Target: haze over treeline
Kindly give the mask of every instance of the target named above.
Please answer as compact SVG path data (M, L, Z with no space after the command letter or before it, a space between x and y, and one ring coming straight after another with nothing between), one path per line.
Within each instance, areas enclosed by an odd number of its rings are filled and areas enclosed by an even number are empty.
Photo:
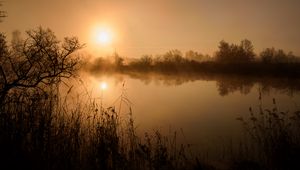
M212 56L191 50L186 52L185 54L178 50L171 50L161 55L144 55L139 58L125 58L116 53L106 58L101 57L97 58L91 57L91 60L86 63L86 69L95 73L101 71L150 71L169 72L174 74L182 72L208 72L225 73L227 72L239 74L239 73L246 74L266 74L275 75L279 74L284 75L290 75L297 76L299 72L300 57L293 54L293 52L287 52L281 49L275 49L274 47L266 48L258 54L254 52L254 46L250 40L244 39L238 44L230 43L223 40L219 42L218 50Z

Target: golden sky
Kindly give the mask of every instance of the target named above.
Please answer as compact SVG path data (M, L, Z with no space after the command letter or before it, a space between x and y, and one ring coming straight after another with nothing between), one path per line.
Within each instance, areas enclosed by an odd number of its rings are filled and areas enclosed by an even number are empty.
M54 31L59 38L73 35L78 36L81 42L88 44L85 50L96 55L105 55L111 53L115 48L122 56L133 57L138 57L144 54L160 54L172 49L178 49L184 52L191 49L204 53L213 54L217 49L219 41L224 40L230 42L237 43L242 39L246 38L252 40L257 52L267 47L281 48L287 51L293 51L295 54L300 55L300 9L300 0L4 0L2 9L6 11L8 15L0 25L0 31L5 32L8 38L13 30L18 30L23 31L34 28L38 26L48 27ZM106 29L110 31L112 35L112 43L106 46L100 45L95 43L95 30Z

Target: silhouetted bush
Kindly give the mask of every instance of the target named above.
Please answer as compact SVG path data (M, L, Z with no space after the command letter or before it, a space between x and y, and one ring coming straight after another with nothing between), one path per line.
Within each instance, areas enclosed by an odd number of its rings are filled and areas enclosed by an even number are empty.
M189 60L201 63L202 62L212 61L212 57L211 57L208 55L204 55L200 53L190 50L185 53L185 58Z
M299 58L298 58L291 52L290 52L287 54L282 50L281 49L277 50L274 48L267 48L260 53L260 57L262 62L267 64L274 63L298 63L300 62Z
M129 67L132 67L136 69L146 71L147 69L147 71L151 70L151 69L154 64L154 62L152 56L146 55L143 56L139 59L137 59L129 63Z
M120 57L118 53L115 53L113 57L114 57L114 66L116 70L122 70L122 68L124 64L124 62L123 64L124 60L121 56Z
M246 39L241 41L240 45L230 44L224 41L224 40L220 42L219 49L220 50L216 52L216 54L215 58L217 62L226 63L250 63L254 61L255 54L254 53L254 48L251 41L250 41Z

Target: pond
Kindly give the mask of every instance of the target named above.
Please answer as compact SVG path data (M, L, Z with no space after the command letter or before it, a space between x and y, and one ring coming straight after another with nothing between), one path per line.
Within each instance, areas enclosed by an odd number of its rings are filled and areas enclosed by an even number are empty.
M292 111L300 108L300 81L296 79L281 78L252 77L216 75L171 75L151 74L132 73L128 74L117 74L95 75L83 74L81 77L84 86L78 86L76 91L86 91L97 101L104 107L114 106L125 118L131 107L137 130L141 136L146 132L152 132L155 130L159 130L167 135L177 130L180 142L191 144L195 150L200 149L204 147L209 150L217 150L229 144L233 144L241 138L245 132L242 127L241 122L237 120L237 117L245 117L249 116L249 110L250 106L257 114L261 104L264 108L273 109L273 97L276 101L276 107L282 111ZM262 101L258 100L261 95ZM124 102L120 102L121 97Z

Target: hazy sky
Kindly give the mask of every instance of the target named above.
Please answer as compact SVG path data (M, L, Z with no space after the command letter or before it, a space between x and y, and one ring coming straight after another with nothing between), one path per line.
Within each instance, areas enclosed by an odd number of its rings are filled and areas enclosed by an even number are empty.
M281 48L287 51L293 51L295 54L300 55L300 1L298 0L4 0L2 9L7 11L8 16L0 25L0 31L6 33L9 37L13 30L17 30L23 31L34 28L38 26L49 27L60 37L73 35L78 36L81 41L87 44L86 50L95 53L101 51L105 54L111 53L115 47L117 52L128 57L137 57L143 54L160 54L171 49L178 49L184 52L190 49L210 54L217 50L218 43L223 39L229 42L237 43L242 39L247 38L252 41L257 51L267 47L272 47ZM95 40L94 29L105 27L113 33L113 42L109 47L95 44Z

